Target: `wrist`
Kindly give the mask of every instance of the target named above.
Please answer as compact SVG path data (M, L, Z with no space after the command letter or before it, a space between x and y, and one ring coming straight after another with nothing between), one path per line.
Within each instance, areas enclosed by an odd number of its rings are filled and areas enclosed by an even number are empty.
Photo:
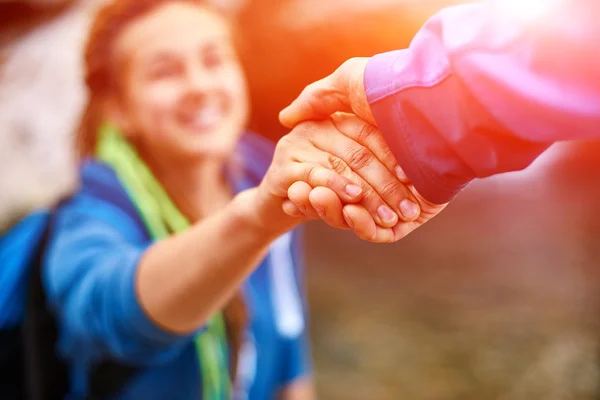
M288 216L282 210L283 199L265 194L258 188L253 188L244 191L235 196L232 204L235 210L236 215L247 229L254 232L255 235L270 241L287 232L297 226L301 221L301 219Z

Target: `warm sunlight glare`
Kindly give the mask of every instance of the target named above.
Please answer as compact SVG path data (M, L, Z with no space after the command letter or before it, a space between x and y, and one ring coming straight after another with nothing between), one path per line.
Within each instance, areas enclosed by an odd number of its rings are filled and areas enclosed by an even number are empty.
M549 17L552 12L556 11L559 0L502 0L498 2L500 10L514 18L517 18L521 20L525 23L533 23L544 20L545 18Z

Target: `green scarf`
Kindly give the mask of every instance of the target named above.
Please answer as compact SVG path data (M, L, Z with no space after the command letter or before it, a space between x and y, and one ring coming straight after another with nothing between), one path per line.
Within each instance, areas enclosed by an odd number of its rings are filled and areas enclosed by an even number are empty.
M164 239L172 234L182 232L191 226L186 218L177 208L161 185L155 178L150 170L134 149L124 138L116 127L110 124L105 124L100 128L95 156L112 167L138 210L152 239L157 240ZM230 398L231 386L228 364L228 344L223 314L219 313L208 322L207 327L195 340L202 378L204 400L224 400Z

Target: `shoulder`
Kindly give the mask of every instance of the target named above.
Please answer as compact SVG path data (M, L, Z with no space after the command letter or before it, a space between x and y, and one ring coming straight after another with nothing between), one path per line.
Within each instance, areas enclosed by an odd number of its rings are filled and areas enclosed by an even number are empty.
M45 250L43 278L47 293L52 302L59 302L65 292L91 274L104 277L113 276L115 265L122 269L136 264L144 251L150 243L150 239L139 216L115 173L108 166L89 159L82 165L80 173L80 187L72 196L64 200L55 210L52 215L49 239Z
M0 237L0 255L7 253L12 253L12 249L16 246L27 245L27 242L31 242L32 240L41 236L47 223L49 216L49 211L45 210L31 214L23 219Z
M77 191L69 198L62 202L56 210L55 221L53 229L54 234L59 233L70 233L83 234L100 230L113 233L135 241L143 242L148 240L147 234L135 205L130 199L125 189L112 169L106 165L95 160L91 159L82 164L80 172L81 185Z

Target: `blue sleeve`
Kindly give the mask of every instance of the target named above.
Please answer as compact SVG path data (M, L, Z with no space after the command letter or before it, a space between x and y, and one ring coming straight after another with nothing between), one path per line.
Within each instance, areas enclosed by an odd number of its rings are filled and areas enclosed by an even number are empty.
M176 356L183 346L191 340L191 336L179 336L165 331L151 321L139 304L135 290L135 273L148 244L141 241L139 232L130 216L110 204L92 198L78 204L67 204L58 211L53 222L53 232L46 254L43 275L44 282L51 307L56 311L59 324L59 349L66 358L88 363L108 358L135 364L161 362Z
M42 211L27 216L7 232L0 236L0 329L7 328L13 328L21 323L25 312L26 297L29 273L28 273L32 260L38 251L38 245L47 225L48 212Z
M282 375L281 386L283 387L301 378L308 376L312 374L312 364L310 340L306 331L304 331L301 335L293 339L288 339L284 341L285 364L285 368Z
M285 358L281 386L285 386L298 379L311 375L313 369L312 365L311 346L308 328L308 323L304 323L304 328L300 335L293 338L284 338L283 343ZM308 315L304 274L304 266L301 229L297 229L293 234L292 249L292 255L295 267L294 270L299 294L301 298L305 322L309 320Z

